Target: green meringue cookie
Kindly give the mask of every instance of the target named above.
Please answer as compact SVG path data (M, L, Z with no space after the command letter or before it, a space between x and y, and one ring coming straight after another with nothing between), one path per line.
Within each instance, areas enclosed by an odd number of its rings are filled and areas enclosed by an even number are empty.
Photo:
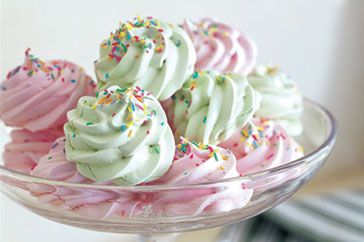
M166 115L156 98L139 87L131 88L121 88L117 86L113 86L96 95L96 97L85 96L80 99L76 108L67 113L68 122L64 126L66 138L66 156L68 160L76 162L78 171L83 175L97 182L112 180L119 185L132 185L155 180L167 172L172 163L175 145L172 132L167 123Z
M278 67L264 66L258 66L248 77L249 83L252 85L254 89L261 93L262 97L260 108L256 114L259 116L271 119L276 121L291 135L297 136L303 132L303 127L300 120L300 116L303 110L302 103L302 96L293 80L287 75L281 71Z
M175 138L181 136L204 143L217 144L228 138L235 132L246 124L259 107L260 97L249 84L245 76L233 73L229 74L221 74L216 71L203 71L195 72L185 85L172 97L172 103L168 110L168 114L169 120L175 132Z
M150 92L157 98L162 101L167 99L171 96L179 89L192 73L196 60L196 54L192 43L186 32L178 26L166 23L153 18L142 19L137 17L130 22L122 23L120 27L105 40L100 44L100 57L95 63L95 70L100 89L115 85L122 87L135 86L139 86Z

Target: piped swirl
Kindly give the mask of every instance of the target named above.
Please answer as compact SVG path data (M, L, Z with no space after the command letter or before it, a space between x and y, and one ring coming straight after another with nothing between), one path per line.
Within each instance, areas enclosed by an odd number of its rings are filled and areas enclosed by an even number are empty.
M259 107L260 97L249 84L247 80L244 76L237 74L221 74L215 71L196 71L189 80L172 98L172 103L168 109L168 118L175 132L175 137L183 136L191 140L195 140L199 142L211 144L216 144L228 138L237 130L244 126L254 113Z
M138 86L150 92L160 100L165 100L174 94L183 84L193 71L194 66L196 59L196 54L191 41L183 29L179 27L150 17L143 19L136 17L131 21L123 22L115 32L111 33L110 37L102 42L100 48L100 58L95 63L95 72L101 88L117 85L121 87Z
M164 112L156 98L146 91L138 87L132 88L121 88L116 85L100 92L94 97L85 96L79 100L77 108L67 113L68 121L65 125L64 129L66 137L66 151L67 159L77 162L77 169L83 175L95 181L105 181L113 179L115 184L124 185L133 185L157 179L165 173L172 163L174 146L173 136Z

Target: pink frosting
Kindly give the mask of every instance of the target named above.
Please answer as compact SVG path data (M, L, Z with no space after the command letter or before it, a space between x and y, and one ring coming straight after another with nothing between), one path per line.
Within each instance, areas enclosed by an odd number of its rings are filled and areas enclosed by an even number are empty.
M184 21L183 28L189 35L192 40L196 50L197 56L196 69L214 69L221 72L228 73L233 72L243 74L245 75L249 73L255 65L257 56L257 52L255 44L250 37L227 25L209 18L203 18L195 22L188 19Z
M53 143L58 137L63 136L63 129L50 129L42 131L33 132L26 130L22 129L20 130L13 130L10 135L11 137L11 142L5 145L5 150L3 154L4 165L8 168L22 173L29 174L31 170L35 167L41 157L47 154Z
M233 154L229 151L216 146L211 146L192 143L182 138L181 143L177 145L176 152L173 164L167 173L153 184L166 184L187 185L201 183L212 182L239 176L236 167L236 160ZM215 185L208 188L190 189L171 191L158 195L153 203L152 208L170 215L190 215L192 214L229 211L233 209L244 207L250 199L253 191L250 189L245 189L241 182L233 183Z
M40 203L47 203L72 211L89 218L96 218L113 217L137 215L142 212L141 205L143 202L143 197L130 192L115 190L109 190L81 188L74 187L54 186L38 183L29 183L28 187L33 195L37 197ZM31 175L43 178L72 183L111 185L111 183L96 183L78 173L75 162L71 162L66 159L64 147L65 141L65 136L56 140L48 154L41 158L38 165L31 171Z
M66 122L66 113L71 109L75 108L78 100L81 96L90 95L94 95L95 91L96 85L83 69L77 65L68 61L58 60L44 62L29 54L29 48L25 54L25 60L23 65L16 68L9 73L1 85L0 100L0 117L7 125L25 128L33 132L61 126Z
M302 148L294 139L290 137L284 129L276 123L267 119L253 118L252 121L239 131L234 134L227 140L219 144L220 146L231 150L237 158L237 170L242 175L261 171L281 165L299 158L303 156L303 152Z

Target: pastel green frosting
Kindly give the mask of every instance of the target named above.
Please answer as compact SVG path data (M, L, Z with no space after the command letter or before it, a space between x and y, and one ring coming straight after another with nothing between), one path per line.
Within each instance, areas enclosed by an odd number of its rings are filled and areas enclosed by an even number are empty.
M171 96L179 89L192 73L196 60L196 54L192 42L185 31L178 26L169 24L152 18L140 19L139 17L130 22L123 22L120 27L100 44L100 57L95 63L95 70L97 78L99 82L99 88L103 89L113 85L117 85L121 87L135 86L139 86L149 91L159 100L166 100Z
M68 160L76 162L78 171L83 175L97 182L113 180L115 184L124 185L134 185L144 182L152 181L157 179L167 172L172 163L175 145L170 127L168 126L166 116L161 106L155 97L138 88L121 88L116 85L101 92L94 97L85 96L80 99L76 108L67 113L68 122L64 126L66 138L66 156Z
M221 74L216 71L203 71L195 72L185 85L172 97L172 103L168 112L169 119L175 131L175 138L179 138L180 135L199 142L211 144L217 144L228 138L235 132L245 125L259 107L260 97L249 84L246 77L238 74Z
M299 135L303 132L303 127L301 123L300 118L303 109L302 104L302 96L293 80L286 74L276 67L264 66L258 66L248 77L250 83L254 88L256 90L261 93L262 97L261 105L257 112L257 115L277 121L290 135Z

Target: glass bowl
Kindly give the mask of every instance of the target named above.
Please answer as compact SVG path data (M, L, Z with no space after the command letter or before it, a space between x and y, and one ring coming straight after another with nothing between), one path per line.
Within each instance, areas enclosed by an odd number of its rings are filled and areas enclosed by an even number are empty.
M43 217L60 223L91 230L118 233L125 233L140 234L142 241L153 241L155 234L166 233L174 233L205 229L224 225L253 217L281 203L291 196L315 174L324 163L334 145L336 136L336 125L333 115L320 105L308 100L304 100L304 109L302 117L304 133L296 139L303 146L306 156L280 166L265 171L239 177L208 183L183 186L173 186L169 185L124 187L68 183L38 178L13 171L1 166L0 169L1 191L14 201L26 208ZM77 205L78 198L91 197L90 204L82 206ZM9 137L6 128L2 128L2 141Z

